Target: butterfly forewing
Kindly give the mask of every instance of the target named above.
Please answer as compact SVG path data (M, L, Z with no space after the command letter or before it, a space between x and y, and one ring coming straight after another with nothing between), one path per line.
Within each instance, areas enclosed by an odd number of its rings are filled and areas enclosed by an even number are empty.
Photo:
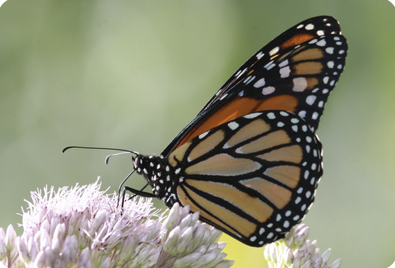
M282 110L295 113L305 120L312 129L316 130L328 96L335 85L344 67L347 50L347 44L345 39L341 34L339 24L333 17L322 16L309 19L294 26L273 40L244 63L218 91L193 120L169 145L161 155L167 155L177 147L206 131L224 123L253 112L269 110Z
M267 111L246 115L221 125L189 141L171 153L169 157L169 163L173 170L179 169L180 182L175 186L177 201L184 205L190 205L192 211L199 211L201 219L215 226L219 229L251 246L259 246L280 239L294 225L302 219L313 200L316 186L322 174L322 166L321 145L318 139L303 119L293 114L283 111Z

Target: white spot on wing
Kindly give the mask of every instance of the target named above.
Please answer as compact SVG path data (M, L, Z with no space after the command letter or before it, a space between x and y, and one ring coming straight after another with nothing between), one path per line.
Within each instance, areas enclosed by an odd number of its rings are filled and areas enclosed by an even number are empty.
M199 139L202 139L210 132L208 131L205 132L199 135Z
M279 67L284 67L288 65L289 63L289 61L287 60L285 60L278 64Z
M267 115L268 118L273 120L274 119L276 118L275 114L273 112L269 112Z
M324 50L329 54L333 54L334 50L334 48L332 47L328 47Z
M259 80L255 82L253 86L256 88L259 88L265 85L265 78L263 78L259 79Z
M306 99L306 103L309 105L313 105L316 99L316 96L312 95L309 95Z
M319 41L315 44L318 46L324 47L326 44L326 40L323 39Z
M298 113L298 114L301 118L305 118L306 114L306 111L303 110Z
M268 95L274 92L275 90L275 88L271 86L267 87L266 87L262 89L262 94L264 95Z
M327 76L323 78L324 85L325 84L327 84L329 80L329 77Z
M294 84L293 91L297 92L301 92L305 90L307 87L307 81L306 79L302 77L297 77L299 78L294 78L293 81Z
M271 63L264 66L266 70L269 70L276 66L277 65L272 62L269 62Z
M313 30L314 29L314 25L310 23L311 24L306 25L305 28L307 30Z
M297 193L300 194L303 192L303 187L299 187L301 188L298 188Z
M228 127L233 130L237 129L239 125L239 124L234 121L229 123L228 122Z
M247 119L252 119L257 117L261 115L263 113L258 113L260 112L256 113L251 113L244 116L243 117Z
M264 54L261 50L256 56L259 61L264 55Z
M280 74L281 78L285 78L288 77L291 71L289 66L285 66L287 67L284 67L279 70L280 72Z
M240 76L247 71L247 68L243 69L238 75L235 76L238 77Z
M226 93L220 97L220 100L222 100L228 96L228 94Z
M279 51L279 47L278 46L269 51L269 55L272 56L278 53Z
M248 76L244 81L245 84L247 85L252 81L254 80L256 76Z
M311 170L316 170L316 163L313 163L311 167Z
M225 143L223 147L223 149L231 148L230 147L228 143L227 143Z
M315 183L315 177L313 177L310 182L311 185L314 185Z

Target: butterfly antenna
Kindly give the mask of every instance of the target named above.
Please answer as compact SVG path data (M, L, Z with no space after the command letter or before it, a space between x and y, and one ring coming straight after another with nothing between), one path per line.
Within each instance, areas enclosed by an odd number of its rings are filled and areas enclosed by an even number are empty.
M123 152L107 155L107 157L105 159L105 163L108 164L110 157L116 156L124 154L134 153L132 152L126 151L128 152Z
M105 159L105 163L108 164L110 157L119 155L123 154L127 154L130 153L136 155L141 155L138 152L129 150L116 148L100 147L96 147L78 146L68 146L63 149L62 152L63 153L68 150L71 149L91 149L104 150L108 150L121 151L121 153L117 153L108 155Z
M108 150L119 151L127 153L131 153L137 155L141 155L138 152L129 150L116 148L100 147L96 147L78 146L68 146L63 149L62 152L63 154L66 151L70 149L89 149L104 150Z

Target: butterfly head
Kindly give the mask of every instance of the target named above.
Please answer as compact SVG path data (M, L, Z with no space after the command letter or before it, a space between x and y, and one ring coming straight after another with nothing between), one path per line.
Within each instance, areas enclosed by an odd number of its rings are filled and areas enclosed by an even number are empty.
M158 198L163 200L167 206L172 206L176 202L176 198L174 192L177 180L171 179L174 175L173 168L166 164L166 162L163 156L156 156L152 155L148 156L138 155L134 159L133 157L134 168L138 174L143 175L152 189L153 194L155 194Z

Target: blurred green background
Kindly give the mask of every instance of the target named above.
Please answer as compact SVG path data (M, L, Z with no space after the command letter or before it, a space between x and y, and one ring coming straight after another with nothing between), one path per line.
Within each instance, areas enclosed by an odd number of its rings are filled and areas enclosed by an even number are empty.
M332 247L331 261L342 257L344 267L388 267L395 259L395 61L395 7L387 0L365 1L349 0L325 1L313 0L287 1L283 0L269 1L220 1L150 1L102 1L8 0L0 9L0 201L1 207L0 228L21 223L21 206L25 206L24 198L30 200L30 191L49 185L61 186L93 183L100 174L104 189L110 186L112 193L131 169L130 156L121 156L111 159L110 164L104 166L105 151L76 150L61 154L61 148L70 145L102 146L132 149L146 154L160 153L172 139L193 117L229 76L247 59L270 40L300 21L318 15L332 15L338 19L349 44L349 55L344 73L329 99L318 132L324 147L325 172L319 188L315 203L304 222L311 227L310 239L317 239L321 252ZM232 239L223 237L229 243L225 250L236 263L235 267L265 267L262 248L250 248ZM145 183L142 177L134 176L127 182L129 186L140 187Z

